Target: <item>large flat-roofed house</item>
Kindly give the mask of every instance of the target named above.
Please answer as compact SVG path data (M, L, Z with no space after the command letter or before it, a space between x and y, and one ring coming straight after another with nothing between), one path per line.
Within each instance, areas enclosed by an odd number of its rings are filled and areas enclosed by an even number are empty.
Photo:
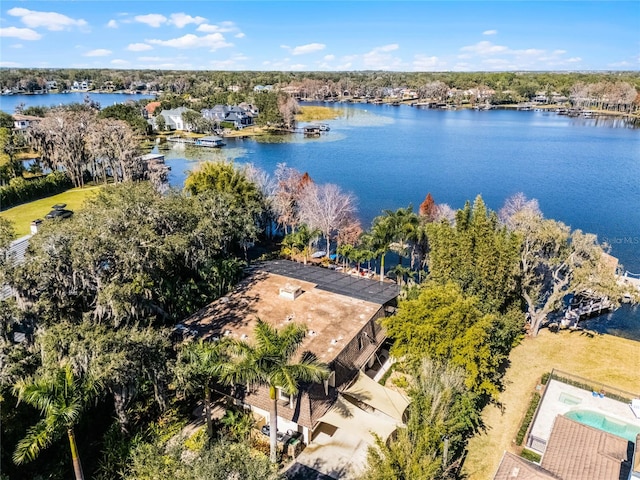
M278 427L280 431L294 430L301 433L305 443L309 442L319 420L337 400L339 391L345 388L357 377L359 372L372 364L376 353L387 336L378 321L390 312L398 294L398 287L394 284L353 277L327 269L281 260L264 263L258 267L228 295L217 300L182 322L180 329L189 331L199 338L213 340L226 336L250 341L258 318L280 329L292 322L306 324L307 334L299 352L308 350L316 354L319 360L329 365L331 376L322 384L307 384L302 386L298 395L294 399L279 390ZM231 394L237 402L251 408L256 414L268 419L270 402L268 388L256 388L250 390L234 389Z

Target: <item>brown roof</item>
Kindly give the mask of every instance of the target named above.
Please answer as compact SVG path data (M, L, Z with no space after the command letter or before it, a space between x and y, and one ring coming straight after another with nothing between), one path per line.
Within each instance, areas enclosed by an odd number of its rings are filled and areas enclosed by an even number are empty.
M501 462L493 480L559 480L559 478L539 466L520 457L508 452L504 452Z
M564 480L612 480L627 479L629 471L631 458L630 442L622 438L577 422L560 415L555 419L553 428L541 463L542 467Z
M187 328L197 331L197 337L208 339L225 335L240 339L251 339L258 318L280 329L291 322L306 324L308 333L299 351L308 350L316 354L320 361L330 363L378 312L382 305L318 289L315 284L259 270L240 283L232 292L210 304L182 322ZM280 290L289 287L300 287L302 292L294 301L280 296Z
M43 120L43 118L35 116L19 114L13 114L12 116L15 121L30 121L30 122Z
M298 352L311 351L323 362L330 363L347 347L352 340L383 308L382 304L361 299L357 289L354 297L326 290L322 280L318 280L319 284L303 280L313 278L315 274L326 274L326 270L319 267L305 267L302 272L294 270L291 277L270 272L283 262L273 262L255 271L238 285L232 292L210 304L180 323L199 338L210 339L226 335L239 339L251 339L258 318L278 328L282 328L291 322L304 323L309 331ZM324 385L312 383L302 386L292 408L285 402L279 402L278 416L312 428L320 417L325 414L337 397L337 390L329 387L329 395L325 394ZM223 393L232 395L247 404L269 411L271 403L268 389L263 387L250 388L245 392L230 392L224 387L220 387ZM374 343L366 342L354 363L360 365L374 352L381 340L376 338ZM301 293L293 300L280 295L281 289L290 293L294 291L300 286ZM342 275L352 284L347 275L334 273L337 277L331 277L336 288ZM377 282L367 281L373 289L378 288Z
M149 102L145 107L145 108L149 114L153 114L156 108L158 108L161 104L161 102L157 101L152 101L154 102Z

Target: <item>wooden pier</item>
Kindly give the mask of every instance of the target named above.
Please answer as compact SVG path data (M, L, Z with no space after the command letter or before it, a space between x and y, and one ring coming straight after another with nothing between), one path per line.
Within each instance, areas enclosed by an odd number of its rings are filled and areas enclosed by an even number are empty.
M175 136L166 138L168 142L190 145L197 146L207 147L212 148L218 148L224 146L222 138L215 136L209 136L197 138L187 138Z
M605 297L606 298L592 299L582 299L579 303L571 305L569 307L565 312L564 318L562 319L561 324L563 327L576 328L581 320L589 318L609 312L615 309L615 304Z

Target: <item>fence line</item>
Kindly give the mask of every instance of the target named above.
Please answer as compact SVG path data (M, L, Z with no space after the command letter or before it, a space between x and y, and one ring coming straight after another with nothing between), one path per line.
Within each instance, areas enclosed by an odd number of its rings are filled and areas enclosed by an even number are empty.
M639 394L630 392L579 376L558 370L553 369L551 373L550 378L554 379L563 383L588 391L603 393L609 398L621 401L625 403L630 403L633 398L640 398Z

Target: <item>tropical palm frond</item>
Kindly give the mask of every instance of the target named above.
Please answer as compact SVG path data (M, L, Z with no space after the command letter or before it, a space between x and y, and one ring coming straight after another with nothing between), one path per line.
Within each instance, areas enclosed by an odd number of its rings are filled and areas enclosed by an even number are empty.
M276 351L279 343L278 340L278 333L276 329L266 322L258 318L254 331L255 333L256 342L258 349L262 351L269 352Z
M298 350L305 338L307 329L305 325L301 324L289 324L278 334L280 348L278 349L282 358L286 361L290 360Z
M32 461L39 455L40 451L48 447L56 439L55 425L42 419L28 430L24 438L18 442L16 449L13 455L13 461L18 465Z

